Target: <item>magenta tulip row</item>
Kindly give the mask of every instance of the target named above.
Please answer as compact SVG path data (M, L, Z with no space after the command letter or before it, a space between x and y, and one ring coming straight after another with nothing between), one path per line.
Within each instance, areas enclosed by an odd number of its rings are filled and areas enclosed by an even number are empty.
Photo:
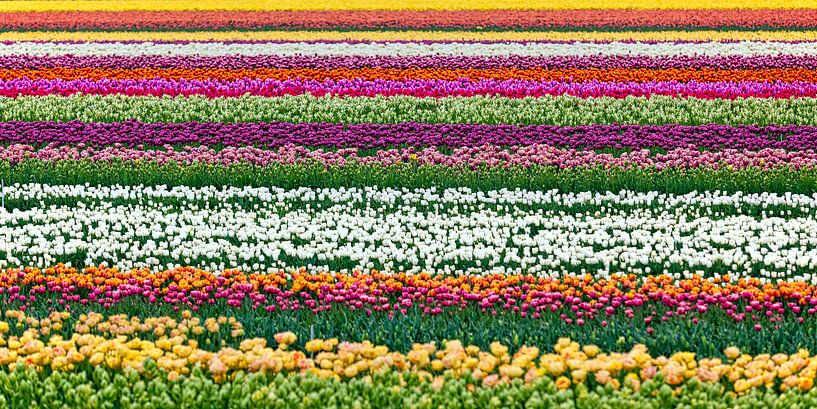
M473 168L484 167L505 167L542 165L563 168L590 167L625 168L715 168L770 168L786 166L796 169L817 167L817 154L814 150L794 151L770 148L753 151L730 149L718 151L702 151L695 148L676 148L663 153L654 153L645 149L615 155L587 150L566 149L540 144L526 146L504 147L493 145L454 148L449 152L442 152L435 147L382 149L371 153L354 148L332 149L311 149L302 146L286 145L271 149L251 147L228 147L218 150L204 146L176 148L168 145L158 149L143 149L118 145L104 147L48 145L39 149L27 144L13 144L0 148L0 160L16 163L30 159L49 161L80 160L101 161L144 161L162 164L173 162L184 164L202 163L226 165L245 163L263 166L278 164L302 164L319 163L329 166L342 166L352 162L369 165L388 166L397 164L438 165Z
M689 81L613 82L593 81L585 82L506 80L461 80L457 81L437 80L374 80L352 79L319 81L294 79L288 80L255 79L223 80L123 79L79 80L45 79L33 80L23 78L0 81L0 96L13 97L24 95L32 96L85 94L142 96L181 95L204 95L208 97L239 97L247 94L268 97L300 94L350 96L384 96L405 95L419 97L435 97L493 95L514 98L565 95L589 98L596 97L616 97L661 95L700 98L723 98L727 99L757 97L768 98L817 97L817 84L805 82L707 82Z

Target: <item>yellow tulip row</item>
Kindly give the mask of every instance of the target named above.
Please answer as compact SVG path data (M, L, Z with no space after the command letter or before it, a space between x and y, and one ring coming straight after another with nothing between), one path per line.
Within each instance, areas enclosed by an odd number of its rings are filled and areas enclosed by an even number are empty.
M387 347L367 342L341 342L336 339L315 339L307 341L302 349L292 348L298 339L292 331L274 335L275 347L269 346L264 338L241 339L244 328L233 318L209 318L203 321L184 311L179 319L164 317L141 319L116 315L106 318L99 314L83 315L66 338L56 333L65 329L62 323L69 318L68 313L52 313L48 318L38 319L19 311L6 311L5 321L0 321L0 367L12 370L23 365L62 371L71 371L87 364L115 369L131 368L143 372L146 360L151 359L173 379L198 367L207 370L216 381L225 381L240 371L282 373L310 373L323 378L343 379L370 375L383 371L413 372L432 382L441 382L445 376L470 376L487 387L519 378L529 383L541 377L550 377L562 390L584 382L637 389L642 382L661 374L666 383L675 386L694 378L702 382L721 384L725 391L739 394L758 387L807 390L812 389L817 371L817 358L804 350L791 355L783 354L749 356L732 346L724 351L725 360L717 358L698 359L694 352L680 352L668 357L650 355L645 346L637 345L627 352L604 352L594 345L581 345L566 338L560 339L551 353L542 353L537 347L523 347L511 355L508 347L496 342L487 350L455 340L445 341L440 348L433 343L415 345L406 353L391 351ZM219 332L223 326L231 332L219 345L213 345L205 335Z

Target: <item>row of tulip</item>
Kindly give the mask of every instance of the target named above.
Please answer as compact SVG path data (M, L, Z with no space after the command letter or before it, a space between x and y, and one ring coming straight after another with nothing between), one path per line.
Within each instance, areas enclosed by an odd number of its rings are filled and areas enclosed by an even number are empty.
M134 309L134 305L149 302L158 308L175 307L188 308L205 313L209 305L220 304L212 309L249 307L270 313L305 309L316 314L333 308L405 314L413 307L434 316L445 309L458 310L477 307L489 313L495 309L503 313L535 318L551 313L570 314L570 318L614 317L618 314L631 316L639 309L651 316L659 324L654 307L659 306L671 311L662 322L677 316L700 314L721 309L737 321L747 313L765 317L814 316L817 305L817 286L801 281L781 281L763 284L760 279L747 279L726 275L708 279L696 275L688 279L679 279L666 275L654 275L641 278L631 275L613 275L606 279L590 276L563 276L558 278L499 274L463 276L372 272L334 273L310 273L303 269L270 273L244 273L231 269L218 274L187 267L154 271L147 269L123 270L105 267L74 268L59 264L54 267L0 270L0 287L4 298L3 311L21 309L35 315L56 309L104 307L103 312L115 307Z
M668 350L654 331L676 331L676 341L688 342L689 329L701 330L713 325L724 326L720 330L746 335L769 331L789 336L788 343L777 348L813 347L813 342L801 338L814 326L817 301L815 286L804 282L781 282L763 285L758 279L737 279L733 277L676 279L668 275L643 277L615 275L603 280L592 276L547 278L528 275L444 276L372 273L311 274L303 270L265 274L244 274L231 269L217 275L188 267L162 271L140 270L121 271L115 268L93 267L79 270L61 265L46 269L9 269L0 273L4 312L22 310L39 318L54 310L74 312L65 316L62 328L86 328L88 320L77 315L86 312L102 311L106 316L123 313L137 316L159 311L171 312L190 308L204 319L229 310L236 312L236 324L229 328L258 337L267 337L290 324L287 319L306 319L298 331L317 331L321 337L342 336L347 330L332 323L340 319L388 319L392 325L423 326L422 320L468 318L469 327L457 329L452 325L438 329L381 337L384 327L366 335L397 349L435 336L462 337L485 347L496 330L489 328L495 320L510 320L509 325L516 325L509 345L514 351L526 342L551 342L537 337L536 328L547 334L549 328L568 328L577 338L597 337L596 342L605 345L621 344L634 335L661 351ZM763 350L769 340L729 337L729 341L751 350ZM712 339L698 351L702 354L718 353L724 342ZM137 328L120 334L150 333L151 329ZM20 336L23 327L16 326L9 331ZM215 335L221 334L214 325L210 332ZM202 338L198 341L208 344L213 341Z
M0 122L0 143L11 144L48 145L52 147L66 145L81 149L91 146L111 145L116 148L124 146L141 149L147 146L182 145L197 146L228 147L251 146L270 148L291 145L332 148L351 148L370 149L404 146L423 147L435 145L439 151L448 147L549 145L557 147L606 151L634 149L670 149L696 147L709 150L732 149L758 150L770 148L796 151L817 149L817 126L734 126L714 125L692 126L668 125L656 126L618 125L595 125L574 127L455 124L426 124L410 122L397 124L346 124L274 122L270 123L201 123L197 122L170 124L130 121L109 123L57 122Z
M242 162L226 166L196 162L190 164L125 161L115 158L108 161L72 160L25 160L13 163L0 161L0 180L4 183L21 183L114 185L225 186L258 186L296 188L304 186L334 188L357 186L373 186L407 188L432 188L466 187L479 191L521 188L535 190L591 191L598 192L627 190L668 192L682 194L698 191L759 192L796 193L811 194L817 191L817 169L805 167L796 170L786 166L761 169L756 167L736 168L721 167L665 168L660 170L635 167L620 168L586 167L570 167L562 169L552 166L480 167L476 169L438 165L418 165L409 158L408 163L397 162L389 167L364 165L348 161L342 166L329 166L313 161L287 165L276 163L264 167Z
M0 407L12 409L27 409L33 407L56 409L64 407L89 409L107 405L129 409L174 409L180 407L193 409L230 408L269 408L296 407L308 409L319 409L335 407L370 407L388 409L458 409L464 407L546 408L560 405L566 407L633 407L649 409L661 409L705 402L709 409L750 409L760 406L771 409L785 409L793 407L812 407L817 405L817 397L794 388L783 393L755 388L740 396L722 394L720 385L691 381L673 389L659 378L641 383L636 393L626 385L622 391L604 387L588 388L580 385L570 390L559 390L550 378L542 378L527 385L500 383L493 387L483 388L468 379L452 379L437 383L421 382L419 377L388 372L373 377L341 381L319 379L310 375L284 377L253 373L218 383L199 370L170 380L161 370L150 376L140 376L134 371L107 371L101 368L87 371L76 371L70 374L38 372L33 367L9 372L0 372Z
M268 272L306 267L316 271L378 270L416 273L424 271L450 274L521 273L550 276L589 272L601 278L617 272L647 275L662 271L680 278L696 273L708 276L731 273L770 280L783 279L817 280L812 272L817 265L817 225L814 221L815 205L809 196L788 195L775 199L782 207L749 204L757 199L713 193L714 201L702 201L695 195L661 196L656 193L622 192L608 199L590 193L568 206L554 205L553 192L447 190L439 194L423 189L412 191L376 188L278 190L277 196L262 188L250 190L258 198L246 204L230 190L224 190L213 200L196 199L210 188L176 188L183 201L149 195L153 189L138 186L118 188L116 196L103 195L108 188L57 186L50 189L72 192L65 199L49 198L49 194L34 194L36 186L8 186L4 191L12 211L5 214L0 232L0 266L50 265L63 260L81 266L105 263L123 268L170 268L187 265L218 271L230 268Z
M489 43L528 42L559 42L564 43L587 42L640 42L644 43L669 42L696 42L700 43L749 41L760 42L814 42L816 29L791 29L747 30L738 28L733 30L711 29L687 30L637 30L615 31L601 30L567 31L562 29L523 31L425 29L413 30L298 30L286 29L264 30L226 30L206 31L190 30L134 31L130 30L108 31L0 31L0 41L5 43L16 42L64 42L79 43L90 42L143 43L147 42L184 44L192 42L202 43L219 42L243 43L284 42L332 42L355 43L386 42L396 43L405 42L474 42ZM38 1L59 1L55 0L33 0Z
M42 1L20 0L7 0L1 10L9 12L62 11L183 11L189 10L258 11L344 10L356 11L361 10L540 10L631 9L645 10L690 9L722 10L739 9L814 9L815 5L805 4L797 0L735 0L728 4L713 3L703 0L665 0L659 3L647 0L624 0L620 1L600 0L456 0L428 0L422 4L404 3L396 3L386 0L243 0L227 4L217 0L180 0L169 3L159 0L132 0L126 3L115 0L50 0Z
M599 386L618 390L623 387L637 393L643 382L653 381L675 388L687 382L698 382L720 386L721 393L744 394L753 389L812 391L817 370L817 358L802 349L794 353L747 355L734 346L723 350L724 358L698 358L695 352L676 352L668 356L652 356L644 344L636 344L628 352L607 352L595 345L581 345L567 338L560 338L550 352L523 345L512 354L507 345L495 342L485 349L456 340L413 344L407 353L391 352L388 347L370 342L341 342L337 339L309 339L303 348L290 348L299 338L292 332L275 333L273 337L276 347L268 346L268 339L245 337L237 319L223 316L202 320L189 311L182 312L178 318L165 316L141 318L116 315L106 318L100 314L81 315L86 321L66 330L64 323L70 314L55 312L39 320L19 311L6 311L1 330L6 333L15 322L20 335L3 334L3 344L0 348L0 368L13 372L30 368L40 371L46 368L55 373L81 372L98 368L116 371L128 371L150 376L161 370L171 381L193 373L206 374L219 384L246 373L283 374L287 375L304 374L337 381L372 377L384 373L413 374L438 389L450 379L468 379L475 386L488 387L513 383L530 385L542 378L549 378L561 391L583 385L591 388ZM220 331L221 326L234 327L230 336L240 343L237 348L226 346L226 341L198 342L202 335ZM51 330L71 334L67 336L51 334Z
M84 146L52 145L37 147L27 144L13 144L0 147L0 161L8 162L12 166L24 161L62 162L73 161L142 163L190 165L195 164L226 166L247 164L260 167L279 166L306 166L315 165L323 168L353 166L382 167L388 172L392 166L409 164L413 166L440 166L449 168L478 170L495 168L500 169L543 167L562 170L590 168L613 169L642 169L646 171L705 169L724 169L729 170L756 169L817 170L817 153L813 150L801 151L767 148L756 151L729 149L716 151L700 150L696 147L671 149L663 153L654 153L647 149L601 153L589 150L564 149L542 144L507 147L489 144L449 148L442 151L436 147L414 148L384 148L372 151L357 148L315 149L289 144L272 148L246 147L228 147L216 149L205 146L185 146L177 149L169 145L158 147Z
M304 29L313 30L348 29L448 29L545 30L559 28L569 30L605 29L610 30L633 29L720 29L724 28L763 29L776 28L783 29L816 28L817 11L813 9L796 10L778 9L749 10L745 9L705 10L686 9L680 10L590 10L463 10L457 11L381 10L239 11L184 11L54 12L50 11L36 12L6 13L0 23L0 29L11 30L216 30Z
M350 42L329 42L325 41L309 42L198 42L168 43L151 42L82 42L78 43L23 41L0 43L0 55L9 56L24 54L34 56L59 56L63 55L84 56L142 56L147 55L220 57L236 55L247 56L275 55L282 56L299 56L303 55L326 56L530 56L538 57L555 56L633 55L650 57L663 56L772 56L782 54L797 56L813 55L814 42L747 41L729 42L630 42L620 41L598 42L562 42L540 41L514 42L510 41L490 42L424 42L420 41Z
M789 76L794 77L808 75L809 70L817 69L817 55L734 56L694 56L674 55L654 57L626 55L556 56L545 57L513 56L300 56L285 56L263 55L254 56L234 55L218 57L192 56L139 55L135 56L75 56L71 55L49 56L20 55L0 56L0 68L7 70L26 70L25 75L32 77L45 68L63 68L62 73L84 68L115 69L173 68L182 69L212 69L214 73L224 69L281 69L322 69L326 70L372 68L386 68L403 70L423 68L441 70L445 69L500 70L565 70L565 76L569 77L580 70L597 69L600 76L607 69L623 69L676 70L685 68L700 69L711 68L709 75L714 79L723 70L799 69L799 71L775 71L771 79L782 80ZM83 76L94 76L94 70L83 71ZM111 70L108 75L116 75L117 71Z
M744 87L762 94L765 86L787 87L793 89L808 87L817 80L817 71L800 67L776 69L728 70L706 67L698 68L644 69L591 68L587 69L518 69L514 68L468 69L411 68L405 69L386 68L322 69L300 68L289 69L271 68L239 69L217 68L139 68L131 69L71 68L58 67L48 69L0 70L0 79L21 81L36 80L72 80L97 81L126 80L156 81L167 80L196 84L202 81L209 81L208 85L216 87L227 81L235 82L237 89L261 80L290 81L280 86L291 86L299 83L294 81L341 82L349 86L366 81L381 85L392 84L396 81L411 81L416 84L420 81L436 81L437 85L449 88L453 85L465 86L472 81L489 80L508 86L516 85L517 92L524 96L524 91L517 89L524 84L536 90L542 82L559 83L565 86L643 87L657 83L689 83L691 87ZM636 88L631 90L633 97L643 92ZM629 89L618 89L623 93Z
M291 202L296 205L303 200L327 200L338 203L350 200L362 205L370 201L429 206L429 201L442 203L446 205L466 203L472 205L479 203L495 205L502 204L523 206L527 209L564 210L575 207L597 210L586 206L643 207L666 207L670 208L696 206L714 207L723 206L719 211L728 211L733 207L740 210L743 206L768 208L787 207L794 211L806 212L808 207L817 207L817 196L787 192L781 194L766 192L755 193L712 191L696 192L680 195L664 192L642 192L623 190L615 193L594 191L576 192L553 189L545 191L541 190L506 189L476 192L468 188L448 188L406 189L350 186L332 189L301 186L296 189L257 187L226 187L210 186L196 187L180 186L170 187L161 185L132 187L120 185L106 186L92 186L88 184L57 185L49 184L26 183L3 186L2 192L8 201L69 200L80 198L84 200L157 199L173 198L190 201L213 201L228 203L235 199L244 202L257 200L269 202Z
M361 97L404 95L418 97L436 97L492 95L513 98L570 95L584 98L607 97L619 98L658 95L710 99L763 98L817 98L817 83L809 82L728 81L720 82L678 81L648 81L642 82L622 81L610 82L593 80L585 82L557 81L476 79L472 80L418 80L414 79L396 80L354 78L336 80L330 79L320 80L249 78L234 80L208 79L201 80L156 78L150 79L115 79L104 77L100 79L31 79L25 74L23 78L0 80L0 97L85 94L106 95L118 94L133 96L176 96L203 95L209 97L239 97L245 95L271 97L306 94L317 96L327 95ZM755 73L775 78L770 73Z
M0 97L0 121L51 121L120 122L132 119L145 122L273 122L384 123L417 122L432 123L527 124L570 126L594 124L620 124L659 125L668 124L699 125L712 123L737 125L746 124L817 125L817 98L770 99L766 98L713 99L679 98L664 96L613 98L609 97L583 98L568 96L553 96L514 98L477 96L473 97L419 98L409 96L375 97L343 97L302 95L275 97L244 96L235 98L209 98L198 95L187 97L170 97L107 95L77 95L67 97L51 95L46 96Z
M709 281L696 277L673 284L671 276L643 278L615 276L609 280L595 280L588 276L556 280L530 276L448 277L395 274L309 274L305 272L242 275L233 269L216 275L189 268L162 271L89 268L80 273L62 265L52 269L6 270L3 275L3 313L13 317L25 311L27 324L43 328L42 334L70 339L75 331L86 332L93 326L107 337L124 335L153 340L165 335L194 334L200 345L238 347L244 336L274 341L276 332L292 330L300 339L333 338L359 342L368 340L405 353L415 344L456 338L486 349L499 340L514 352L526 345L553 345L566 332L582 343L594 343L608 350L622 350L643 342L651 351L667 355L694 348L701 357L724 357L724 349L734 345L749 353L779 352L790 353L817 347L813 334L815 328L813 287L803 282L760 285L757 279L732 281L731 276ZM177 327L179 312L205 328ZM20 336L28 326L12 324L8 335ZM176 319L157 321L156 315L171 315ZM227 313L231 319L215 319Z

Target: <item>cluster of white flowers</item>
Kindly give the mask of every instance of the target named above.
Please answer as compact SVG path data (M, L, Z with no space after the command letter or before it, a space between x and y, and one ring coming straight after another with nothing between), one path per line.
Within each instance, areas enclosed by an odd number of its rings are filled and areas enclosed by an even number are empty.
M726 272L770 279L792 278L814 280L817 254L817 196L705 192L682 195L631 192L605 193L508 190L352 188L336 189L201 188L58 186L32 184L8 186L3 191L7 209L0 209L0 267L24 265L45 266L69 260L90 265L105 263L127 269L136 267L171 268L184 264L215 271L233 267L248 271L278 271L306 267L312 271L342 271L377 268L385 271L434 272L453 274L526 273L554 276L589 273L602 277L612 273L673 274L680 278L697 273L711 276Z
M705 55L709 56L728 55L809 55L814 53L814 42L743 41L729 42L615 42L495 42L489 43L467 42L300 42L228 43L220 42L162 43L147 42L135 43L105 42L68 43L48 42L17 42L0 44L0 56L25 54L39 56L73 55L80 56L110 55L133 56L153 55L182 56L276 55L287 56L305 55L334 56L417 56L425 55L500 56L516 55L525 56L571 56L616 55L665 56L678 55Z

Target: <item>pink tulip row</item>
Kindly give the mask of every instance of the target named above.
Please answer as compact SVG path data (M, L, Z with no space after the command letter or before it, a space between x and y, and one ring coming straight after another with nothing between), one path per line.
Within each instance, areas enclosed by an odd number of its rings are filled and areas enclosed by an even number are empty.
M772 98L817 97L817 84L806 82L764 82L744 81L738 82L660 81L638 82L611 82L594 80L584 82L517 80L463 80L455 81L432 79L383 80L347 79L326 81L294 79L282 80L250 78L235 80L120 79L78 80L17 78L9 80L0 80L0 96L14 97L24 95L33 96L87 94L101 95L156 96L204 95L208 97L239 97L246 94L268 97L290 95L311 94L317 96L331 95L346 96L383 96L406 95L418 97L435 97L493 95L515 98L555 95L569 95L586 98L599 97L616 97L662 95L701 98Z
M243 163L263 166L275 164L307 164L320 163L327 166L341 166L351 163L385 166L400 164L437 165L474 168L483 167L506 167L542 165L563 168L590 167L621 168L737 168L755 167L764 169L785 166L797 169L805 167L817 167L817 153L813 150L792 151L770 148L755 151L732 149L717 151L700 150L694 147L672 149L664 153L654 153L646 149L624 152L618 155L539 144L509 147L490 145L453 148L450 153L442 152L435 147L382 149L370 154L356 148L330 149L310 149L303 146L287 145L271 149L251 147L228 147L218 150L203 146L186 146L179 148L168 145L155 149L146 149L142 146L128 147L118 144L100 147L81 144L74 146L59 146L52 144L39 148L25 144L12 144L0 148L0 160L16 163L29 159L48 161L81 160L98 161L143 161L164 164L172 162L183 164L201 163L227 165Z

